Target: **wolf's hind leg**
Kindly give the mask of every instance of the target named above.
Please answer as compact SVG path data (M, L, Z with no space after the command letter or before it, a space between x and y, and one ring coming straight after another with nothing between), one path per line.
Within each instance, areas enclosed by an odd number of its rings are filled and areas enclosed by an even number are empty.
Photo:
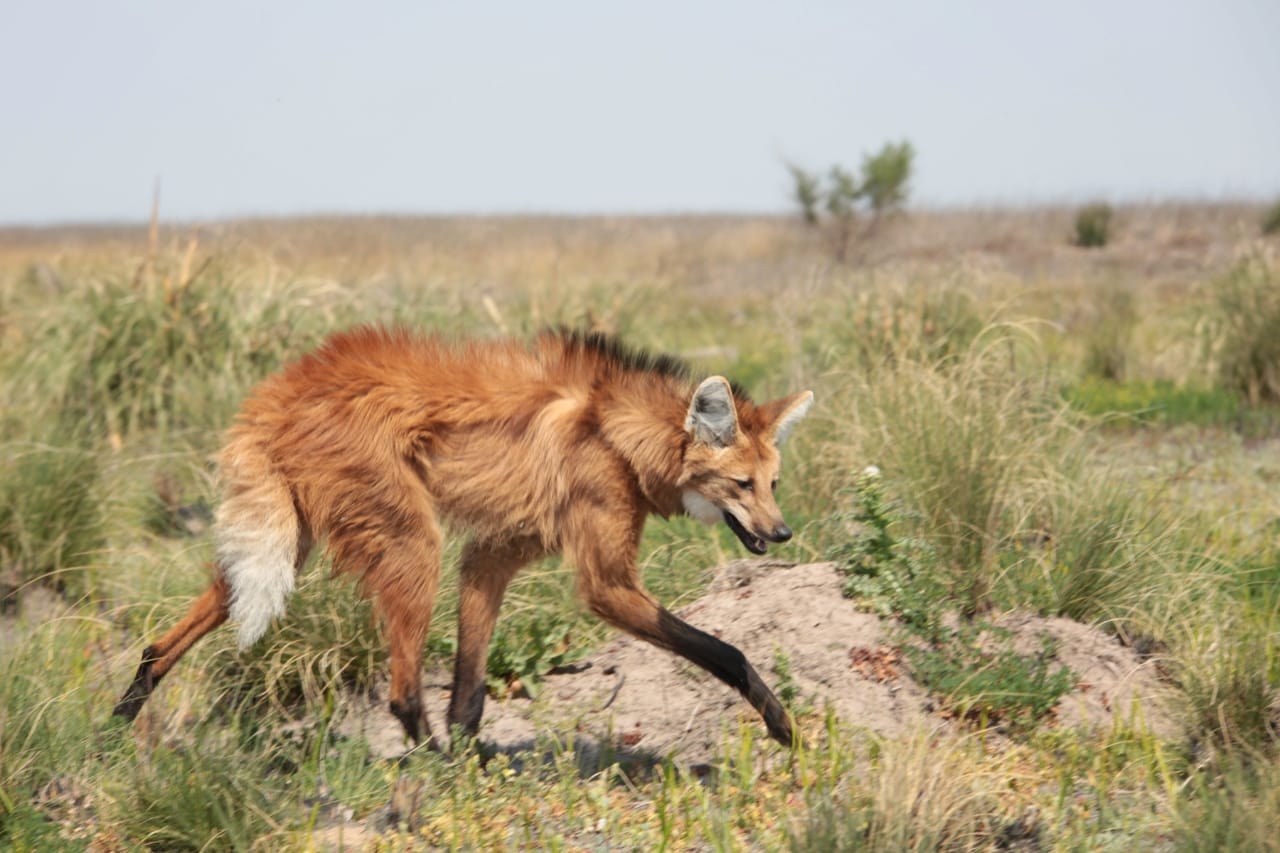
M134 719L159 681L196 642L227 620L229 612L230 588L223 574L219 571L210 587L193 603L182 620L156 642L144 649L141 662L133 680L113 710L113 715L129 720Z
M436 749L422 700L421 671L425 644L439 581L441 555L440 536L433 522L417 536L401 539L385 549L380 559L365 575L363 585L372 594L388 635L391 684L389 707L415 744L425 739Z

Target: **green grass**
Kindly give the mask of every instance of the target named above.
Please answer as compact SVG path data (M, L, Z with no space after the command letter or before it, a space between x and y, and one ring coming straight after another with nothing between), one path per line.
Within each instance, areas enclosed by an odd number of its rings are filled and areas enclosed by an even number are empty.
M1018 652L1012 646L1012 635L998 626L982 622L963 622L928 645L904 644L904 653L918 682L940 698L946 708L961 718L976 722L981 726L995 725L1017 733L1029 732L1050 713L1061 697L1072 689L1076 678L1069 668L1056 662L1056 649L1050 638L1043 636L1040 649L1031 655Z
M1169 427L1179 425L1210 426L1234 426L1240 422L1243 408L1240 400L1235 394L1218 387L1180 385L1168 380L1140 380L1116 381L1091 376L1064 389L1064 396L1073 407L1088 415L1109 418L1113 424L1121 426L1132 425Z
M944 231L878 247L887 260L837 268L782 223L483 224L317 223L240 232L252 249L84 249L34 248L17 260L0 253L0 581L11 592L0 652L0 847L31 849L315 849L339 823L374 824L381 849L1217 849L1267 849L1276 820L1280 662L1272 495L1280 469L1268 449L1276 434L1271 395L1275 259L1257 251L1235 266L1210 253L1190 270L1164 264L1161 246L1142 247L1141 217L1126 211L1126 243L1105 257L1062 249L1062 218L1015 226L971 244ZM413 754L400 763L371 758L364 740L338 734L345 700L385 678L385 651L371 607L319 559L268 640L242 654L223 630L185 659L129 731L106 721L144 641L171 623L204 583L210 542L173 524L174 508L216 499L209 456L251 384L334 329L364 320L397 321L465 336L519 335L556 322L620 331L637 344L684 353L749 385L758 400L812 386L818 405L788 444L779 501L797 535L778 555L843 563L854 600L897 621L918 677L965 726L879 738L831 715L795 685L799 662L780 653L768 664L806 734L807 746L790 756L762 743L758 725L727 731L709 774L574 749L583 733L546 728L531 753L490 758ZM1156 656L1183 726L1169 741L1121 720L1106 732L1057 730L1050 710L1068 678L1048 649L1017 654L991 625L1015 608L1095 622ZM610 633L575 600L571 569L554 560L531 567L513 584L495 635L490 684L498 695L594 648ZM646 529L640 569L650 590L672 608L695 600L717 566L742 554L731 534L677 518ZM455 629L456 579L447 569L427 649L432 664L446 663ZM11 615L38 584L58 594L48 618ZM990 723L1017 735L996 745ZM385 820L394 792L402 823ZM1242 461L1214 462L1226 446Z

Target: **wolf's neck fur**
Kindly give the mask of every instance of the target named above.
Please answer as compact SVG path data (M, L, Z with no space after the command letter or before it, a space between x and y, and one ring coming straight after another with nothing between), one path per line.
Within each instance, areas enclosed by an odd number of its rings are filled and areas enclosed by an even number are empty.
M599 411L601 435L628 463L635 475L642 492L657 513L664 517L682 512L680 489L684 450L688 440L683 424L688 404L688 394L682 395L676 383L665 381L649 381L625 394L615 395L600 401Z

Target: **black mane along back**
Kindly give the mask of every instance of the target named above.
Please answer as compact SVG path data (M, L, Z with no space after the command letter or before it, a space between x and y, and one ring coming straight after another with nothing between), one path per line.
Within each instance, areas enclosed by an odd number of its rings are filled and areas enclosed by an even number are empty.
M674 378L686 382L696 382L702 379L683 359L669 354L661 353L655 354L645 350L628 346L615 336L603 333L562 327L552 332L567 344L570 350L589 351L627 371L645 372ZM749 401L750 397L746 390L736 382L730 381L732 392L740 400Z

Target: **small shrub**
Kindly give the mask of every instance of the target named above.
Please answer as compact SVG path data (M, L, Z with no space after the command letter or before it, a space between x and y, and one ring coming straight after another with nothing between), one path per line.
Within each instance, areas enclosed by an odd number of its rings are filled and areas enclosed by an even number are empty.
M1112 223L1114 212L1110 204L1098 203L1086 206L1077 211L1074 223L1073 244L1083 248L1097 248L1106 246L1110 240Z
M802 218L806 224L816 226L819 221L819 205L822 199L821 183L818 177L793 164L787 164L787 168L791 172L794 187L793 192L794 199L799 206Z
M1272 206L1268 208L1262 219L1261 226L1261 231L1264 236L1271 236L1276 234L1280 234L1280 200L1277 200Z
M915 154L913 146L905 140L900 143L886 143L877 153L864 155L861 168L861 194L866 197L873 219L877 219L905 205L908 195L908 184L912 172Z

